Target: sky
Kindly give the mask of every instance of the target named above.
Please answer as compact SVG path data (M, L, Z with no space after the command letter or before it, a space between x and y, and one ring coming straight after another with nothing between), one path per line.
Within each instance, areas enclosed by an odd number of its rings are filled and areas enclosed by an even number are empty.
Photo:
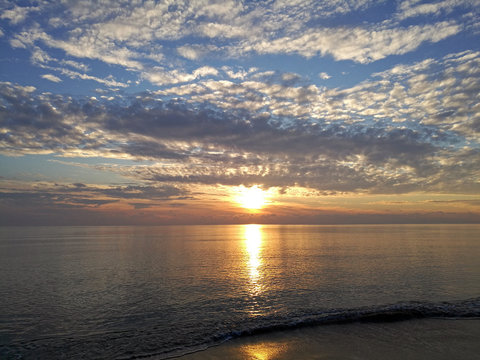
M300 224L396 223L479 223L480 215L480 0L403 1L329 0L214 1L210 0L172 1L114 0L0 1L0 225L131 225L255 223Z

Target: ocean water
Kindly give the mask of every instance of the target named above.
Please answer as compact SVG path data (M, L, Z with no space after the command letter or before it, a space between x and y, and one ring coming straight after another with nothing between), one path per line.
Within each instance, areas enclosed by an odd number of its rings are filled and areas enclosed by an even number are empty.
M98 227L0 227L0 359L101 359L168 358L208 348L233 339L286 330L291 331L308 326L381 323L419 318L480 321L480 225L361 225L339 226L267 225L234 225L226 226Z

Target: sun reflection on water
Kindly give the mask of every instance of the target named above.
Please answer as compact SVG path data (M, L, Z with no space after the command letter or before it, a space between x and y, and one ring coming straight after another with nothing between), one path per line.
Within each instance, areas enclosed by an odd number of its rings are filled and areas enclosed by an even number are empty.
M262 226L250 224L244 226L244 239L245 249L247 257L246 262L251 286L250 293L252 296L257 295L261 292L262 288L261 282L262 278L261 268L262 262L262 258L261 254L262 250Z
M277 342L262 342L255 344L247 344L242 346L242 350L248 359L263 360L268 360L276 358L283 352L287 351L288 345Z

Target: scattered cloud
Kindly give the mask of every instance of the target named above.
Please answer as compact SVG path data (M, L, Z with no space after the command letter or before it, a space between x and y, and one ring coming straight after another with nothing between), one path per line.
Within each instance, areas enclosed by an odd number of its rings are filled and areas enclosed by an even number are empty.
M241 47L232 49L232 51L248 52L252 51L262 54L298 54L307 57L331 55L337 60L351 60L361 63L368 63L380 60L391 55L399 55L416 50L423 42L437 42L460 32L462 27L454 22L441 22L431 25L413 25L406 28L393 28L385 26L346 28L324 28L308 30L296 37L287 36L269 40L265 39L252 44L244 43Z
M452 12L455 8L460 7L464 7L474 9L480 7L480 1L476 0L449 0L439 1L432 3L420 3L415 0L409 0L407 1L403 1L399 3L399 11L398 15L399 19L404 19L412 17L423 16L437 16L443 13L448 13Z
M197 83L168 88L159 92L138 94L115 102L99 99L73 99L47 95L36 95L24 88L10 84L2 85L2 153L44 153L151 160L155 163L149 166L111 166L108 170L141 182L165 183L245 185L262 184L268 187L300 186L325 191L384 193L406 193L414 191L475 193L479 191L478 176L480 153L478 137L480 74L479 54L464 52L440 59L393 67L351 88L340 90L298 85L295 74L288 73L268 78L266 82L249 79L257 74L252 73L239 83L202 78L219 73L215 68L201 67L187 76L198 79ZM178 73L168 81L172 84L180 81ZM38 114L33 121L31 113Z
M58 72L59 71L64 75L72 79L90 80L93 81L103 84L110 87L122 87L124 88L129 86L125 83L119 82L110 77L111 78L101 78L83 73L64 68L57 68Z
M131 185L115 186L110 186L86 185L81 183L69 184L48 183L46 182L42 183L36 182L32 186L22 189L12 189L6 188L0 189L2 203L21 203L27 206L35 205L36 202L42 205L69 207L80 207L89 206L96 207L117 202L123 200L146 200L161 201L182 199L187 192L174 186Z
M330 79L331 77L328 73L324 72L321 72L319 75L320 78L324 80Z
M345 25L325 27L320 19L362 11L384 5L380 2L368 1L349 2L337 0L324 2L300 1L290 2L276 1L262 4L244 3L236 1L223 2L221 7L216 1L181 1L174 4L141 2L135 6L111 1L100 4L82 0L74 3L70 2L59 4L42 3L34 7L14 7L3 11L1 17L15 23L25 23L24 30L13 34L9 40L12 47L23 48L50 53L52 49L62 50L68 56L77 59L99 60L107 64L120 66L130 71L137 72L157 86L185 76L190 70L180 68L172 55L191 61L198 61L211 53L216 57L233 57L258 54L298 54L307 58L329 56L337 60L350 60L364 64L380 60L392 55L401 55L413 51L426 42L438 42L461 32L464 27L454 20L439 21L421 25L403 26L397 21L412 16L448 13L458 7L472 9L479 1L472 0L460 1L447 0L431 4L420 4L409 1L400 3L395 17L380 22L349 26ZM32 16L53 11L63 9L64 17L49 17L48 25ZM178 74L164 75L166 54ZM175 49L174 53L163 45L171 41ZM80 64L77 60L68 59L70 65ZM52 26L63 31L50 32Z
M199 45L183 45L177 48L177 50L180 56L190 60L196 60L202 57L207 51L208 50L204 47Z
M160 86L164 85L175 84L179 83L190 82L199 78L218 75L218 70L210 66L204 66L199 68L198 68L191 73L186 73L175 69L173 70L167 70L161 67L156 67L147 72L143 73L143 77L147 79L152 83Z
M41 76L43 78L50 81L55 82L61 82L62 80L58 77L54 75L50 74L45 74Z
M7 19L13 24L18 24L24 21L28 15L29 13L34 12L40 11L40 7L27 7L15 6L12 8L3 10L3 11L0 16L0 19Z

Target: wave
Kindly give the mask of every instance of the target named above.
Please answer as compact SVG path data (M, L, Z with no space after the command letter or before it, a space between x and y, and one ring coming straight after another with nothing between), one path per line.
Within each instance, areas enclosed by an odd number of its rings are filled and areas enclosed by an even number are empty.
M333 309L301 316L285 321L268 325L261 325L257 327L236 331L224 336L229 338L238 337L291 329L309 326L313 326L333 324L363 323L374 322L390 322L429 318L480 318L480 297L466 300L451 302L437 302L439 303L414 301L378 306L372 306L349 309Z
M181 351L174 354L163 354L167 359L203 350L208 347L215 346L232 339L237 338L281 331L294 330L300 328L325 325L359 323L382 323L403 321L417 319L437 318L442 319L471 319L480 318L480 297L465 300L446 302L433 302L411 301L385 305L369 306L347 309L343 308L337 309L331 309L300 315L291 314L286 317L261 317L255 319L255 323L240 329L233 330L227 333L218 334L195 349Z
M279 315L249 317L222 327L212 327L211 323L197 329L192 329L191 337L185 337L165 346L159 345L157 349L141 350L141 344L134 353L127 352L122 356L116 356L116 358L125 360L140 359L170 359L204 350L221 344L232 339L282 331L288 331L306 327L348 324L355 323L380 323L395 322L416 319L480 319L480 297L465 300L436 302L416 301L401 302L392 304L368 306L352 308L332 308L299 313L286 313ZM33 345L31 342L27 344L23 343L8 347L4 346L3 353L6 358L23 358L21 354L30 352ZM63 339L67 342L50 343L44 346L62 348L70 339ZM143 332L139 330L135 336L141 338ZM115 333L115 337L122 337L122 334ZM0 358L2 353L2 347L0 343ZM149 329L147 335L151 334L152 329Z

